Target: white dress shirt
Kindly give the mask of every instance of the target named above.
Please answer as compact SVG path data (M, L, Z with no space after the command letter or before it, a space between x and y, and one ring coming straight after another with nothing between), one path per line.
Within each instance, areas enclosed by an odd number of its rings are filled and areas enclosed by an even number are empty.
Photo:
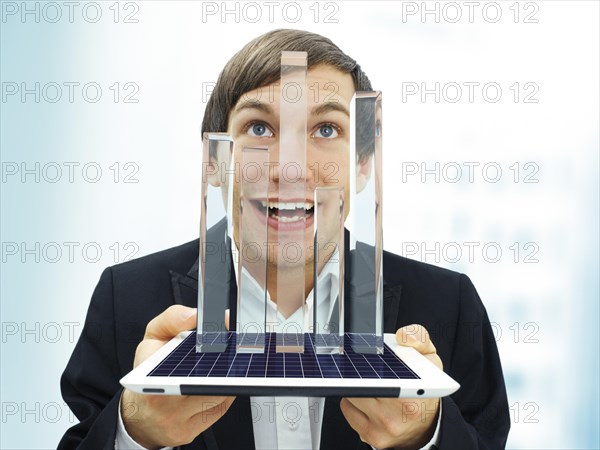
M250 398L254 437L256 450L291 450L318 449L320 444L323 413L325 402L325 397L258 397L254 396ZM277 309L276 303L271 300L267 291L267 332L274 332L289 323L304 323L304 331L312 332L313 302L313 289L309 294L304 305L286 319ZM318 317L330 317L339 291L337 265L327 262L317 279ZM264 290L245 269L242 269L244 297L244 301L241 306L245 321L251 321L261 324L264 298ZM119 406L119 413L117 433L115 443L115 450L144 450L127 433L123 424ZM438 444L441 415L441 402L440 411L434 436L421 450L429 450L433 444ZM237 261L237 249L233 247L234 261ZM237 279L238 265L234 264ZM337 261L336 254L329 261ZM161 450L172 450L169 446Z

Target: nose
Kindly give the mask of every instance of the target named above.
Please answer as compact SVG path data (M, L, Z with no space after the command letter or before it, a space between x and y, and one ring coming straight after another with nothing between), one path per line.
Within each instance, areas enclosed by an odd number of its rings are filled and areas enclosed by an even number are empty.
M291 185L295 184L306 183L305 190L314 190L315 180L315 166L317 163L311 157L310 139L307 138L304 145L297 139L286 139L269 146L269 181L276 185Z

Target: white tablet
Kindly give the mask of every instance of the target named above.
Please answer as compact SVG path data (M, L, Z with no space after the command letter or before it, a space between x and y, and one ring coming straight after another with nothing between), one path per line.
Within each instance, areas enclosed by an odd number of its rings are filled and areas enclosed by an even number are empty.
M180 334L119 381L125 387L138 393L173 395L218 395L348 397L393 397L410 398L447 396L459 389L460 385L414 349L398 345L394 334L384 334L384 351L381 355L355 353L349 345L345 346L343 354L315 354L312 348L312 334L305 334L305 353L275 353L275 334L267 335L267 350L263 353L236 353L235 346L230 343L223 353L196 353L196 331L187 331ZM229 339L233 338L235 333L229 333Z

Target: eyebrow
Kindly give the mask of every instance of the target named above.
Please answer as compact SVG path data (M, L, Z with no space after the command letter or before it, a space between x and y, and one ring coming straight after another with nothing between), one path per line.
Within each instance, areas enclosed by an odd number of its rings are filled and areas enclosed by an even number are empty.
M321 115L331 111L337 111L342 113L349 117L349 110L339 102L327 102L312 108L311 115ZM235 112L239 112L245 109L253 109L261 111L267 114L273 115L274 111L270 105L254 100L245 100L235 108Z
M267 114L273 115L274 114L273 110L270 105L261 102L256 100L245 100L239 105L235 108L235 112L239 112L245 109L255 109L263 112Z
M314 115L321 115L331 111L337 111L342 113L349 117L350 115L348 110L345 106L338 102L327 102L314 107L313 106L312 113Z

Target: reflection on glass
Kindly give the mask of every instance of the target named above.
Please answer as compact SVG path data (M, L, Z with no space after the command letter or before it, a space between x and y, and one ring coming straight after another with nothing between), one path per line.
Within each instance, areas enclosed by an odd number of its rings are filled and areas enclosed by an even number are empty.
M348 271L349 288L346 292L346 306L349 310L349 322L345 331L360 335L352 341L353 350L359 353L383 353L383 297L382 274L382 163L381 159L382 145L382 100L380 91L356 92L351 102L350 161L356 161L356 170L350 170L350 213L345 224L350 233Z
M268 170L269 157L268 148L243 148L240 157L240 164L236 164L236 168L240 182L240 196L238 232L239 239L237 280L238 290L237 303L236 350L241 353L264 352L265 346L265 328L267 292L266 288L267 278L267 245L268 239L267 232L269 183Z
M226 227L230 227L231 215L224 208L220 186L227 185L231 194L233 178L229 176L232 166L233 139L225 133L203 133L203 152L200 221L200 234L198 280L198 309L196 343L196 352L223 352L227 345L227 330L225 326L225 311L229 306L231 290L231 273L229 261L230 245L223 234L207 233L207 229L221 220L226 221ZM225 207L230 210L231 200L229 199Z
M277 260L277 289L276 296L277 312L285 318L286 322L277 329L276 352L304 352L304 318L302 313L295 321L289 318L299 309L304 313L305 293L305 267L307 240L311 248L312 235L307 237L306 222L306 205L308 201L306 195L306 176L307 106L308 96L306 79L307 75L307 52L283 52L281 57L280 104L280 128L278 180L278 194L269 212L269 235L274 237L270 242L275 245L275 252Z
M339 187L316 187L314 198L314 271L315 269L313 296L313 328L315 353L343 353L344 343L343 303L339 299L344 297L343 293L344 281L344 189Z

